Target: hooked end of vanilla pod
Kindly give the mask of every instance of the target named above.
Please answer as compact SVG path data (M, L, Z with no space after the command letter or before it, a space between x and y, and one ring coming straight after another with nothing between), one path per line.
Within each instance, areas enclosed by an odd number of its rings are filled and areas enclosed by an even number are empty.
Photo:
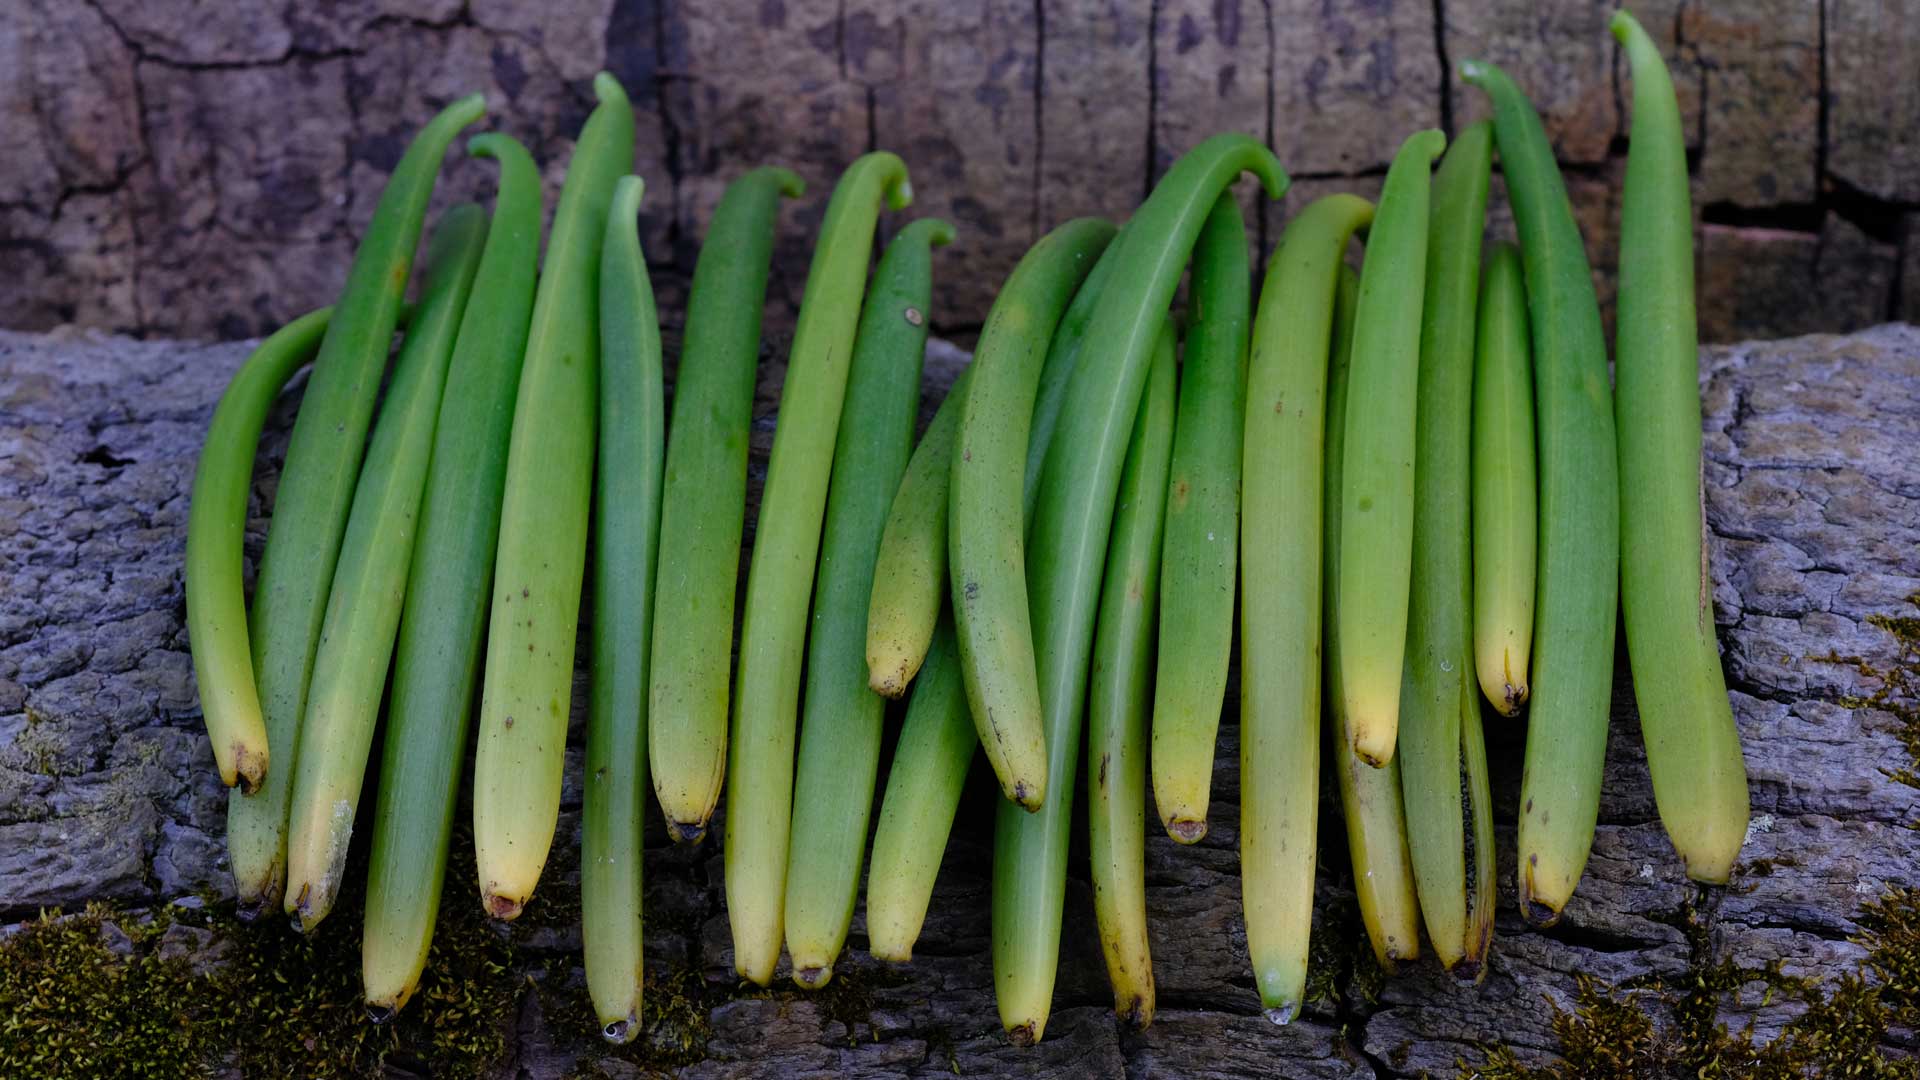
M956 237L955 227L947 221L936 218L922 218L914 221L902 230L903 234L909 230L918 230L925 233L927 243L932 247L941 247L951 244Z
M1298 1002L1285 1002L1280 1005L1264 1009L1263 1013L1267 1020L1277 1026L1285 1026L1298 1014Z
M1007 1032L1010 1043L1017 1047L1031 1047L1039 1041L1041 1030L1040 1024L1035 1021L1027 1021L1007 1027Z
M807 186L804 180L791 170L778 166L764 166L765 172L773 177L780 193L785 197L798 198L804 194Z
M623 86L613 74L603 70L595 75L592 84L597 99L602 105L628 103L628 96Z
M365 1014L369 1022L377 1026L389 1023L397 1014L397 1008L387 1003L368 1002L365 1007Z
M1621 8L1615 11L1609 21L1609 30L1615 39L1624 44L1633 31L1640 29L1640 25L1627 9Z
M1154 1009L1152 1000L1148 995L1137 993L1129 995L1124 1001L1116 1003L1116 1017L1128 1030L1141 1031L1149 1027L1152 1022Z

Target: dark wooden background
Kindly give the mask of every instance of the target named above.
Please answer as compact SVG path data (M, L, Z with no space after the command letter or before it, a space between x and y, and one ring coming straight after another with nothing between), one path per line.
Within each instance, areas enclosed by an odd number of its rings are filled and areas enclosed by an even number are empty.
M646 244L666 294L689 274L708 213L728 179L759 163L788 164L812 185L783 223L772 325L789 318L802 283L812 232L836 173L859 152L884 146L908 159L922 212L952 218L961 238L939 261L936 326L951 336L978 325L1002 276L1037 234L1073 214L1126 214L1172 157L1212 131L1242 130L1268 139L1298 183L1284 204L1256 208L1257 231L1270 247L1291 207L1333 189L1372 193L1398 141L1421 125L1454 129L1484 114L1482 98L1447 72L1462 59L1481 56L1508 67L1537 100L1564 162L1605 300L1610 299L1616 210L1627 120L1623 66L1604 27L1613 0L486 0L248 0L0 0L0 326L32 330L67 323L166 337L250 337L332 299L378 190L409 137L439 104L478 88L491 98L491 123L527 141L556 187L599 68L621 77L640 113L636 169L648 180ZM1918 0L1645 0L1632 6L1673 59L1694 148L1704 337L1709 342L1858 327L1920 311L1920 23ZM441 200L490 196L491 165L451 158Z

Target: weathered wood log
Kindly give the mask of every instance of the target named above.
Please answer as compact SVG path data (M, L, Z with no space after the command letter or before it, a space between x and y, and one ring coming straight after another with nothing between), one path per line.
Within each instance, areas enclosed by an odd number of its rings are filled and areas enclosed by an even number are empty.
M1558 929L1528 933L1512 911L1511 834L1523 723L1489 723L1503 851L1500 915L1489 976L1481 988L1457 986L1428 962L1368 994L1336 801L1324 813L1315 974L1329 994L1286 1029L1262 1020L1246 963L1239 907L1235 709L1229 703L1217 757L1212 831L1201 845L1182 849L1151 829L1147 875L1161 1013L1146 1033L1123 1032L1111 1016L1081 855L1075 860L1055 1015L1038 1049L1014 1050L997 1029L987 958L991 778L975 775L914 963L894 970L866 958L860 921L828 995L740 995L733 981L716 848L673 849L654 819L646 855L649 971L688 987L701 1012L687 1076L897 1075L1331 1077L1449 1074L1494 1042L1533 1062L1555 1055L1554 1008L1571 1008L1583 975L1610 983L1735 963L1821 977L1857 970L1866 951L1853 940L1863 906L1894 888L1920 886L1920 792L1890 775L1910 766L1911 714L1868 699L1914 655L1875 618L1914 614L1920 567L1920 328L1892 325L1857 334L1711 348L1704 355L1707 500L1716 612L1752 783L1754 825L1731 887L1689 886L1656 821L1622 654L1601 823L1588 873ZM229 893L222 852L225 802L201 728L183 624L181 566L190 476L213 403L248 347L0 332L0 923L102 899L132 908ZM563 914L576 889L581 694L577 693L561 839L543 885L560 917L512 931L521 965L545 987L579 992L578 928ZM508 1025L509 1052L499 1075L547 1078L590 1068L631 1076L635 1067L544 1011L548 995L524 991ZM291 394L269 423L246 550L257 558L294 401ZM1722 1022L1777 1033L1805 1004L1759 991L1724 996ZM753 455L754 494L764 467L781 364L763 370ZM937 343L929 362L928 405L943 392L965 355ZM469 903L472 882L451 876L448 903ZM1891 1053L1913 1052L1913 1032L1893 1031Z

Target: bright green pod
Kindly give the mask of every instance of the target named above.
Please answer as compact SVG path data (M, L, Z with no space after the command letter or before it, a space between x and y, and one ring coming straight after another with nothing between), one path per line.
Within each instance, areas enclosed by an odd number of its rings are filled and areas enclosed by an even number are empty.
M1230 194L1218 198L1196 244L1171 475L1166 496L1163 589L1151 724L1154 803L1168 834L1181 843L1195 843L1206 834L1216 739L1232 651L1234 599L1238 554L1242 433L1251 303L1248 245L1238 201Z
M539 168L521 144L504 134L488 133L469 140L469 154L497 159L501 171L496 204L442 394L394 656L369 864L362 955L363 997L376 1023L390 1018L414 992L427 959L443 887L449 841L479 673L508 445L534 290L527 268L538 261L543 209Z
M286 912L303 932L310 932L331 910L339 892L401 613L420 505L449 361L487 233L487 216L480 207L468 203L448 211L432 231L421 303L407 334L366 455L335 572L314 665L299 741L309 749L297 759L289 813Z
M1428 935L1442 968L1469 979L1479 975L1491 913L1475 911L1477 855L1493 843L1488 808L1471 802L1476 787L1484 794L1486 778L1469 779L1467 739L1477 739L1478 687L1472 668L1470 460L1476 305L1492 150L1491 126L1483 120L1458 134L1434 175L1419 350L1412 564L1397 751L1416 888Z
M625 1044L638 1032L642 991L642 821L647 788L647 679L665 451L665 406L659 325L653 293L639 239L637 215L645 187L640 177L628 175L617 182L606 221L599 273L599 360L598 444L593 511L593 607L589 706L583 800L581 870L582 938L587 986L605 1040Z
M279 908L285 884L287 817L312 665L374 407L439 164L457 133L484 113L485 99L476 93L446 106L413 140L385 186L355 257L305 390L278 485L273 518L259 568L250 623L252 658L270 751L276 765L254 795L229 798L228 845L238 908L244 919Z
M1037 809L1047 797L1045 745L1029 618L1024 503L1024 475L1038 384L1055 330L1074 293L1115 235L1114 226L1098 218L1080 218L1058 227L1030 249L1004 283L983 327L962 406L951 469L948 542L953 611L969 701L984 749L1006 797L1024 810Z
M836 186L819 233L791 348L749 574L728 755L729 800L724 845L726 896L737 973L760 986L771 982L783 942L785 879L794 778L794 746L807 618L831 468L853 343L880 204L904 209L912 196L905 165L893 153L867 153L850 165Z
M254 459L265 418L283 387L313 356L331 320L332 308L324 308L292 321L261 342L229 383L213 414L197 468L190 503L185 563L185 597L190 645L202 711L222 783L251 794L262 784L269 766L269 748L250 651L242 571L244 535Z
M1621 205L1621 268L1615 360L1621 530L1621 598L1635 693L1658 812L1668 835L1692 879L1720 885L1727 882L1744 840L1750 811L1746 772L1717 647L1701 505L1701 432L1689 180L1676 94L1656 46L1629 13L1616 11L1610 26L1630 61L1634 93L1628 160Z
M601 251L614 186L632 164L634 130L630 102L616 78L603 71L593 82L599 102L581 132L558 200L532 312L505 472L474 774L473 816L478 886L485 911L500 920L517 917L539 882L557 823L593 482L599 373L599 286Z
M966 698L950 614L941 613L913 690L893 758L870 861L866 915L870 954L881 960L908 961L922 927L970 764L979 742ZM1032 528L1038 473L1057 422L1066 386L1077 363L1092 311L1112 266L1110 242L1060 319L1039 380L1025 472L1024 528ZM961 372L908 468L911 474L923 454L937 455L942 465L912 497L938 505L925 515L940 522L937 581L944 597L946 584L945 533L953 435L967 371ZM951 429L928 451L945 416ZM896 516L907 493L904 479L894 510Z
M693 843L704 837L724 780L736 590L745 512L749 436L769 264L780 198L800 196L805 185L789 170L765 166L730 183L715 210L694 271L674 389L662 506L649 689L648 736L652 783L671 837Z
M1095 915L1118 1018L1130 1028L1145 1029L1152 1021L1156 1002L1146 915L1145 844L1149 696L1148 681L1152 669L1169 472L1174 439L1176 382L1174 333L1170 320L1160 334L1121 477L1100 605L1090 677L1087 744L1089 848Z
M1071 809L1093 623L1124 451L1141 396L1152 346L1201 227L1219 194L1244 171L1254 171L1271 197L1282 195L1288 180L1273 154L1255 140L1238 134L1214 136L1175 162L1115 242L1114 267L1099 297L1042 471L1027 563L1032 631L1047 754L1046 804L1030 815L1011 802L997 809L992 919L996 994L1001 1021L1015 1044L1030 1044L1042 1037L1056 977Z
M1342 467L1352 339L1359 287L1358 275L1343 267L1336 300L1333 349L1327 390L1324 577L1323 642L1331 765L1340 795L1358 906L1378 964L1389 973L1418 957L1420 915L1408 845L1398 762L1377 769L1357 758L1345 716L1340 681L1341 640L1335 615L1339 601ZM1289 1018L1268 1012L1277 1021Z
M947 514L950 488L952 449L957 438L960 408L965 399L970 368L962 369L913 452L892 498L875 563L866 628L866 659L870 688L887 699L901 697L925 661L947 593Z
M869 951L875 959L903 963L910 960L924 921L970 765L979 743L966 698L950 616L943 613L912 691L895 749L872 845L865 912Z
M1028 452L1023 479L1024 528L1031 533L1046 454L1059 423L1073 375L1078 366L1101 297L1116 264L1115 254L1121 249L1117 242L1109 242L1060 318L1049 348L1036 390Z
M814 990L828 983L853 918L877 775L885 700L867 686L865 649L867 616L881 534L912 447L932 290L932 248L952 243L953 226L933 218L909 223L888 246L877 267L862 309L835 448L807 651L807 670L786 881L786 938L796 984Z
M868 657L871 686L886 697L901 697L926 657L947 592L947 516L952 454L967 371L963 371L935 416L909 464L889 520L876 569L873 602L869 618ZM1094 306L1113 263L1106 256L1114 249L1110 242L1061 316L1041 371L1034 403L1023 485L1024 519L1030 525L1045 448L1051 438Z
M1495 136L1522 249L1532 338L1538 439L1539 545L1533 674L1518 840L1520 911L1529 922L1543 926L1556 922L1584 870L1597 820L1609 714L1619 579L1619 483L1606 347L1586 252L1549 142L1531 103L1506 74L1486 62L1470 61L1460 67L1463 79L1487 92L1493 104Z
M1430 129L1408 137L1389 170L1368 240L1356 317L1343 452L1341 586L1337 616L1342 645L1343 706L1358 758L1378 768L1392 759L1395 750L1408 613L1412 544L1416 400L1430 205L1429 167L1446 145L1445 135Z
M1475 660L1478 681L1485 698L1503 715L1516 717L1528 699L1537 552L1537 515L1532 361L1528 336L1527 301L1518 248L1501 242L1490 252L1479 301L1472 415L1472 526Z
M1309 204L1288 226L1266 276L1252 336L1246 391L1239 527L1242 531L1240 586L1240 845L1243 905L1254 978L1266 1015L1276 1024L1291 1021L1304 999L1311 923L1319 798L1323 549L1334 551L1331 521L1323 541L1322 493L1345 417L1327 397L1330 348L1337 348L1343 378L1346 335L1332 347L1344 255L1354 234L1372 222L1374 206L1358 196L1336 193ZM1351 326L1351 304L1342 308L1343 326ZM1326 582L1337 563L1328 557ZM1331 646L1332 621L1324 628Z

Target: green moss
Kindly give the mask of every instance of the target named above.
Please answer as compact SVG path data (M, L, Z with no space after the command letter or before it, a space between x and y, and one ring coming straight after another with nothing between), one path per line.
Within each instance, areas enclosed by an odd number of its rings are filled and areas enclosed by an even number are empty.
M154 953L165 926L165 918L118 927L105 907L92 907L82 914L64 918L49 912L0 943L0 1057L0 1075L25 1077L100 1076L171 1078L199 1075L203 1063L220 1044L214 1031L199 1023L192 1004L210 980L194 975L184 960L161 960Z
M426 972L416 995L393 1024L377 1027L365 1020L360 987L361 896L353 893L309 936L290 932L283 922L243 925L223 903L190 910L171 906L151 913L94 907L71 918L49 913L0 944L0 1075L59 1080L66 1077L194 1077L236 1066L245 1076L378 1076L386 1063L429 1062L435 1078L484 1076L505 1057L507 1025L519 993L511 945L486 924L460 883L471 880L471 852L456 857ZM187 949L163 949L165 931L177 925ZM208 943L202 973L191 965L203 937Z

